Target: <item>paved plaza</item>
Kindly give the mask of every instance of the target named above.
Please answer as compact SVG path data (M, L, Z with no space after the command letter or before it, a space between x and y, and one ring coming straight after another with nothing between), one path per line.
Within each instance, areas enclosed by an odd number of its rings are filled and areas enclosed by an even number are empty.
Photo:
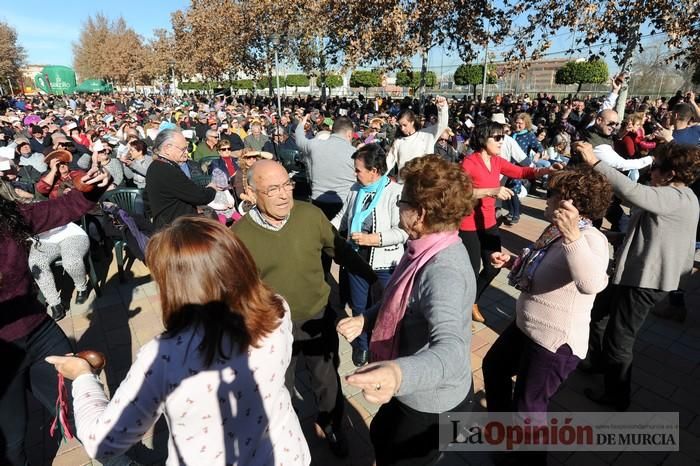
M685 465L700 464L700 321L700 257L696 255L696 270L686 286L687 319L682 323L650 316L639 336L635 349L632 404L629 411L679 411L681 424L680 453L554 453L548 457L551 465ZM118 282L115 263L103 258L97 264L106 280L102 296L82 306L71 305L73 311L59 324L80 349L100 350L107 355L108 365L101 377L111 393L124 377L139 348L163 330L160 315L160 302L157 290L144 265L137 261L131 269L132 275L124 285ZM346 423L350 444L350 457L344 460L335 459L314 428L314 406L306 376L302 372L295 400L311 451L314 465L346 465L369 466L373 464L373 454L367 428L379 406L366 402L357 388L344 385L343 390L347 400ZM517 291L506 284L506 273L502 272L479 302L487 324L475 324L471 356L474 385L477 398L476 409L483 409L484 385L481 367L484 356L499 334L513 318ZM77 440L63 444L57 451L47 436L51 415L33 400L30 411L28 450L31 464L49 464L67 466L92 464ZM519 224L501 229L504 245L509 251L515 251L537 238L546 224L541 218L544 200L529 196L523 203L523 215ZM551 411L601 411L601 407L583 397L583 388L590 386L602 387L602 377L575 372L552 401ZM163 464L167 449L167 428L162 418L143 442L130 450L129 457L141 464ZM452 454L442 458L443 465L493 464L486 454ZM355 370L350 357L350 347L341 337L341 376Z

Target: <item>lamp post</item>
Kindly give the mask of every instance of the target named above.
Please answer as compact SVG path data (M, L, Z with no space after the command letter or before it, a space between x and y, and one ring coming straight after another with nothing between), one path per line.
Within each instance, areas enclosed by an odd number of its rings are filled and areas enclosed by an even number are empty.
M279 72L278 55L277 48L279 45L280 38L278 34L273 34L272 38L274 49L274 58L275 64L276 82L277 104L277 108L278 118L282 116L281 100L280 91Z

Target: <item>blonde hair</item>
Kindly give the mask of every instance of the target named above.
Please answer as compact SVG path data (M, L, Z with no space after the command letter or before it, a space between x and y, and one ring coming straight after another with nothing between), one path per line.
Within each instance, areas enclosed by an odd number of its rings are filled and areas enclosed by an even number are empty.
M515 120L520 119L522 120L525 126L525 127L528 131L532 131L533 129L532 120L529 114L527 113L520 113L516 115Z

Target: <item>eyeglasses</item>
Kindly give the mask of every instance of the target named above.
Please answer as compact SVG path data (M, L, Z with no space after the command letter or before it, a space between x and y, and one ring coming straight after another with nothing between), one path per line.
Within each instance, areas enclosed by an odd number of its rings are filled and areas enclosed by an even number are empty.
M225 147L225 148L218 149L223 152L223 151L227 151L229 152L233 150L229 147Z
M181 148L173 144L170 145L175 148L179 151L180 151L180 155L184 154L187 151L188 147L186 146Z
M287 193L292 192L295 186L295 181L291 180L281 185L274 185L269 187L264 191L262 191L266 196L271 197L275 197L280 195L283 191Z
M439 141L442 142L449 142L449 139L441 138L439 138ZM502 139L502 136L501 137Z
M504 137L504 135L502 134L498 135L492 135L488 137L492 139L496 142L500 142L503 141Z

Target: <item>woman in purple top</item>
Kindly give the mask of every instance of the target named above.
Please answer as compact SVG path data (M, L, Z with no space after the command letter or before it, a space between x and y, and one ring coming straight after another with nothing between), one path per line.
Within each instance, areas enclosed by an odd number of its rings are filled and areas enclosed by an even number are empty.
M28 464L24 448L24 437L27 424L27 390L31 392L50 412L54 412L57 395L57 386L55 369L43 360L47 355L68 353L73 350L64 333L48 315L31 289L32 279L28 265L28 252L31 238L40 233L76 220L93 208L109 182L109 175L93 169L81 179L97 188L85 193L75 190L57 199L31 204L22 205L0 196L0 352L2 359L0 386L0 440L0 464L19 465Z

